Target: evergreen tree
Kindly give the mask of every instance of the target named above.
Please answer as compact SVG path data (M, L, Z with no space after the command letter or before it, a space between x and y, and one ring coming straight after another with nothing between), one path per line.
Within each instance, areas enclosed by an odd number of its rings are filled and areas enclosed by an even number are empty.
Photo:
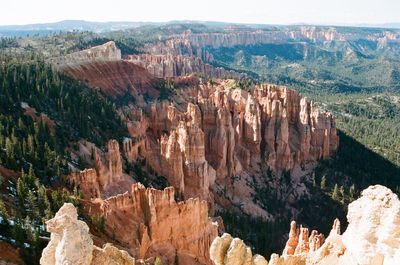
M324 190L326 189L327 184L327 180L325 175L324 175L321 180L320 185L321 189Z
M332 192L332 195L331 196L333 200L338 201L340 200L339 188L337 184L336 183Z
M353 184L352 184L349 189L349 195L350 201L354 201L355 199L355 193L356 193L355 189L355 185Z

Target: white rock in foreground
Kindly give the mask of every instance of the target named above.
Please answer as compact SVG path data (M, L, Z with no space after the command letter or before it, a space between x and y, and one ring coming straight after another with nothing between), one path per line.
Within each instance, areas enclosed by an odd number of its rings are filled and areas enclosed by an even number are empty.
M374 185L364 190L361 197L349 205L348 215L347 216L349 224L346 232L342 235L339 234L339 229L334 225L332 231L326 241L317 251L299 255L285 255L281 257L275 254L271 255L270 265L400 265L400 202L398 197L389 189L380 185ZM239 240L232 240L231 235L225 234L221 237L217 237L212 244L210 251L211 258L215 265L241 265L268 264L265 259L260 263L256 263L254 257L252 262L248 261L248 253L244 251L247 247L240 244Z
M377 185L370 187L362 192L362 196L357 200L349 205L347 217L349 224L347 229L342 237L343 242L346 247L346 254L355 258L358 264L363 265L377 264L380 265L400 265L400 202L397 196L389 189L383 186Z
M76 209L71 203L65 203L56 214L54 218L46 222L47 229L51 234L51 239L48 245L43 251L40 261L40 265L123 265L150 264L141 260L136 260L130 256L128 252L119 249L107 243L103 248L94 246L90 235L88 226L84 222L77 219L78 217Z
M85 222L78 220L78 216L76 208L70 203L65 203L56 214L54 218L46 222L47 231L51 233L51 239L47 247L43 251L40 261L40 265L90 265L92 260L93 242L89 234L89 228Z

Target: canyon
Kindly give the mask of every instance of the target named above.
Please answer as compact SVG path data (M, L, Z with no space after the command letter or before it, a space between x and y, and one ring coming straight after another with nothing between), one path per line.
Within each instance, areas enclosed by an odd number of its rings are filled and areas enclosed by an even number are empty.
M129 136L119 141L111 139L104 150L83 139L71 152L71 157L85 162L89 167L81 171L71 166L72 173L65 180L82 191L85 200L85 210L88 215L104 220L104 232L107 237L112 238L133 257L139 259L158 257L166 264L172 264L177 258L181 264L211 264L208 250L213 240L223 228L222 222L210 219L217 209L232 209L252 216L273 220L274 215L252 198L258 187L270 187L278 184L264 175L266 171L278 176L291 171L293 188L288 195L293 202L307 194L307 189L300 180L314 167L318 160L327 159L336 153L339 144L334 117L329 113L319 111L315 103L309 102L297 92L280 86L265 84L255 85L250 92L240 89L236 80L217 78L207 81L195 76L181 77L179 71L150 73L133 56L123 60L113 41L93 49L72 54L57 62L57 67L71 77L84 82L93 89L98 88L111 97L121 97L129 92L135 98L133 102L120 106L118 110L128 129ZM137 182L137 173L129 169L140 161L145 161L145 166L154 172L153 177L164 176L172 187L161 190L146 188ZM173 84L183 84L165 100L160 101L154 100L158 94L156 83L165 76L174 78ZM318 246L322 244L320 235L312 233ZM199 69L186 69L182 74L195 74ZM130 78L136 79L137 75L146 82L131 82Z
M8 243L0 245L7 253L0 256L18 263L18 256L36 264L45 244L40 264L93 264L257 265L395 265L400 258L399 225L400 201L390 189L377 185L365 189L358 200L359 191L375 183L383 183L397 192L396 173L375 154L344 133L340 108L331 108L322 98L330 94L312 95L319 88L312 76L319 74L327 91L345 90L351 93L358 88L337 86L323 70L312 72L300 65L304 61L318 68L324 62L334 63L352 71L348 66L374 49L387 53L400 39L393 31L304 26L258 28L236 25L209 29L189 24L140 29L136 32L115 32L105 35L78 32L51 36L59 43L66 41L61 47L40 41L46 49L34 64L30 60L15 68L12 56L1 62L2 86L8 93L0 98L10 106L2 107L0 130L4 135L0 140L0 187L3 193L0 197L0 239ZM265 73L275 68L283 72L294 71L306 79L305 83L296 83L283 75L276 79L263 78L251 66L269 67ZM371 97L367 99L384 107L379 114L395 116L398 110L389 103L392 98ZM17 53L23 49L36 49L39 36L31 38L11 52ZM387 166L388 171L376 170L374 163ZM266 83L262 80L297 87L298 91L285 86ZM387 71L396 79L396 71ZM308 98L322 100L318 104ZM345 215L348 203L347 225ZM365 48L365 53L355 54Z
M272 254L269 262L263 257L259 255L253 255L250 247L246 246L242 240L235 238L226 233L221 236L217 236L217 231L212 235L213 241L209 250L210 257L213 265L268 265L342 265L395 265L400 257L399 245L400 221L400 200L391 190L383 186L375 185L364 190L361 197L350 204L347 217L349 224L345 232L340 235L340 223L335 219L330 233L324 242L318 240L324 237L313 231L310 237L306 228L297 228L296 223L292 222L290 228L289 239L282 255ZM93 242L88 232L89 228L84 222L77 220L77 212L72 204L64 204L54 218L46 222L47 229L51 234L51 241L43 252L40 265L67 264L80 264L84 265L95 264L145 264L143 260L136 261L126 252L108 244L102 249L93 245ZM173 198L169 197L173 189L163 191L147 190L139 185L132 188L145 191L146 195L158 193L148 205L155 203L161 205L161 197L168 197L165 199L174 205ZM159 210L151 210L146 214L153 213L148 216L154 220L149 222L154 225L159 214ZM126 207L126 194L119 197L118 208ZM130 198L133 202L145 198L137 194ZM156 255L164 255L168 252L168 248L162 248L162 252L152 253ZM168 226L162 226L161 235L169 231ZM183 264L196 264L186 260ZM137 230L147 233L147 228ZM173 264L172 260L164 264ZM207 212L202 215L207 218ZM115 215L112 219L119 218ZM138 212L137 216L143 215ZM196 256L201 259L202 255Z

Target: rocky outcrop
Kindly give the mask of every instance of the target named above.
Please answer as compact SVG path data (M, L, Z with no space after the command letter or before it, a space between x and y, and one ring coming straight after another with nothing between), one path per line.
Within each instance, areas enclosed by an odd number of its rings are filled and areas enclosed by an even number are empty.
M380 264L388 265L391 264L398 264L400 257L400 202L398 197L389 189L379 185L370 187L362 192L362 197L349 205L347 217L349 224L342 237L343 243L346 247L346 256L354 257L359 265Z
M230 234L225 233L221 237L217 237L213 242L210 248L210 255L211 259L215 265L269 265L265 258L259 255L254 255L253 257L250 247L246 246L243 241L238 238L232 238Z
M161 139L161 156L163 156L167 162L169 167L165 167L160 171L171 178L173 186L178 186L178 191L186 196L186 198L197 197L207 199L209 195L209 189L215 180L216 175L215 171L208 163L205 156L204 133L196 123L187 125L182 122L180 122L176 130L171 131L170 136L163 136Z
M71 203L66 203L59 209L54 218L46 222L47 231L51 233L51 238L49 243L43 251L40 261L40 265L65 265L69 264L84 265L90 265L92 261L93 242L89 234L89 227L83 221L77 220L78 216L76 208Z
M141 66L149 71L149 73L158 78L168 78L191 75L195 73L207 78L214 77L218 78L223 77L242 77L246 76L233 71L228 71L221 67L215 67L209 64L204 63L199 57L179 55L163 54L141 54L139 55L129 55L127 60Z
M70 203L65 203L56 214L54 218L46 222L47 231L51 233L51 239L48 245L43 251L40 261L40 265L68 265L72 264L81 265L120 265L151 264L140 260L136 260L129 255L126 251L118 249L110 244L106 244L102 249L94 245L89 232L89 228L83 221L77 220L78 216L76 208Z
M400 35L392 32L361 32L345 32L333 27L300 26L298 27L281 27L274 29L273 28L266 30L256 29L252 30L247 28L234 30L226 29L221 32L215 33L192 33L190 30L182 34L172 36L164 42L153 44L148 44L145 48L146 52L153 54L165 54L195 56L201 58L205 63L213 61L213 56L207 51L209 48L216 49L224 47L230 48L237 46L250 46L267 44L288 43L292 42L303 43L311 42L328 43L333 41L340 42L363 40L373 41L381 48L391 41L399 41Z
M296 224L292 222L289 239L283 254L280 258L276 253L272 255L269 264L278 265L396 265L400 259L400 200L392 191L385 187L378 185L371 186L362 192L362 197L350 204L347 217L349 223L348 227L344 233L340 236L340 222L336 219L329 235L320 248L311 247L311 242L318 236L317 232L312 232L308 240L308 245L309 251L297 251L298 249L303 250L307 250L307 230L300 229L300 232L296 232ZM254 264L248 261L250 256L248 251L244 251L245 247L241 244L237 244L233 247L231 237L225 235L215 239L210 250L210 256L215 265L222 264ZM298 241L296 248L293 248Z
M202 264L210 264L209 255L209 248L218 231L218 226L209 219L207 203L197 198L178 203L174 200L175 195L173 187L163 190L147 189L140 184L133 184L131 192L111 197L104 201L93 205L90 214L104 216L106 233L114 238L136 258L161 257L163 264L174 264L177 255L188 264L195 264L196 259Z
M134 258L130 256L128 252L123 250L119 250L119 249L110 244L106 244L103 248L94 247L92 254L92 264L95 265L127 265L142 264L142 262L136 262Z
M325 238L323 234L318 233L318 231L314 230L309 234L309 229L301 226L298 228L295 221L292 221L290 227L289 238L287 242L284 250L282 256L296 255L301 254L306 254L315 251L321 247L324 242ZM337 225L338 220L335 220L335 225Z
M50 119L48 115L44 113L37 113L36 109L31 107L25 102L21 102L21 108L23 108L25 110L24 115L26 115L32 118L33 121L37 122L41 122L45 124L49 130L50 132L54 133L55 122L51 119Z
M126 159L127 157L127 161L131 163L136 161L139 157L143 157L145 156L146 148L145 135L139 135L141 136L130 138L125 138L123 141L123 154L124 152Z

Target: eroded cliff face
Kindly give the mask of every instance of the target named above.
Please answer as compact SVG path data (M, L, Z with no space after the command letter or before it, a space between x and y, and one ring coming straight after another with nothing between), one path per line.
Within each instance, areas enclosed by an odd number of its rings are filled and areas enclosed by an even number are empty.
M196 198L181 202L176 202L174 190L172 187L160 190L146 188L140 184L133 184L131 192L118 195L102 201L93 202L90 214L104 216L106 233L118 241L121 246L129 250L132 255L139 258L160 257L164 264L173 264L177 258L181 264L210 264L208 249L218 232L218 225L208 217L208 207L206 202ZM181 263L183 259L187 263Z
M232 240L231 236L226 234L215 239L210 248L210 256L215 265L246 264L293 265L393 265L398 264L400 257L400 200L390 189L379 185L367 187L362 193L362 197L350 204L347 217L349 224L344 234L340 236L340 223L335 219L331 232L323 244L319 247L318 238L323 237L315 232L308 238L308 231L303 228L297 229L296 224L292 221L288 242L281 258L274 253L268 263L263 259L262 263L256 263L252 257L251 251L238 239ZM233 243L235 240L241 244ZM313 246L313 242L318 243Z
M264 84L254 87L251 93L236 88L237 83L233 80L215 80L211 82L204 82L179 90L170 100L148 104L144 108L128 106L121 110L127 122L130 138L123 139L121 151L115 141L109 143L107 157L95 146L80 144L80 155L96 169L73 174L72 178L79 186L94 197L105 197L129 190L130 182L123 176L120 152L126 157L128 163L133 163L140 158L144 158L147 164L160 176L165 176L169 182L184 199L198 197L207 201L212 213L215 202L227 208L240 204L241 210L250 215L270 218L269 214L252 199L254 192L254 177L260 183L266 184L268 180L262 173L269 169L277 175L287 171L292 172L293 180L298 187L294 196L301 196L306 190L299 177L307 174L317 160L330 158L338 148L338 139L334 119L330 113L320 112L317 107L295 92L284 87ZM92 160L87 158L93 156Z
M334 119L331 114L318 111L317 107L295 92L282 87L265 84L252 87L251 92L239 89L237 81L217 79L207 82L191 77L176 78L176 75L188 73L194 69L185 69L185 58L181 57L185 70L180 69L174 62L168 63L168 67L157 68L153 74L162 77L172 75L176 81L185 83L184 87L176 91L167 101L147 103L143 99L144 93L148 95L153 90L136 84L153 78L145 69L127 60L116 59L112 55L109 60L76 60L73 64L68 63L58 66L74 78L84 81L92 87L98 86L110 96L119 96L129 93L135 97L136 102L119 108L120 114L126 122L130 137L123 140L121 146L114 140L109 141L106 153L88 142L81 141L77 155L93 167L73 174L69 177L84 192L87 204L85 208L90 216L104 217L106 234L115 240L133 256L139 258L162 257L164 264L173 264L177 258L181 264L210 264L208 248L217 234L217 225L208 219L208 214L213 212L215 204L224 208L238 209L249 215L273 219L272 215L253 198L258 184L274 188L282 185L267 178L263 173L269 170L278 175L288 171L292 171L294 196L301 196L307 192L300 180L318 160L328 158L337 151L338 141ZM172 187L164 190L146 189L140 184L133 184L133 179L124 172L124 161L121 157L125 158L127 163L133 165L140 157L159 176L165 176ZM318 234L314 233L309 237L308 230L301 229L294 247L294 254L306 253L311 249L317 249L322 243ZM196 54L187 47L187 39L180 44L172 43L173 48L186 49L186 53ZM176 202L174 196L187 200L183 202ZM248 249L239 242L232 240L243 249ZM249 256L256 261L262 262L262 258ZM166 63L162 57L157 63ZM141 77L138 69L146 73Z
M149 164L161 175L166 176L169 181L185 198L199 196L212 202L212 196L218 194L218 203L224 203L219 187L224 188L229 196L238 198L244 202L244 211L252 215L266 215L259 209L250 201L252 188L247 184L254 175L263 181L261 171L269 168L278 175L287 170L298 176L306 174L307 169L320 159L326 159L334 154L338 146L338 138L335 126L335 121L331 114L320 112L317 107L295 92L284 87L269 85L256 86L251 93L235 88L236 83L232 80L217 80L212 83L202 83L198 86L181 90L172 100L175 104L165 102L152 104L145 109L148 127L146 139L148 148L145 156ZM232 178L236 176L242 184L232 183Z

